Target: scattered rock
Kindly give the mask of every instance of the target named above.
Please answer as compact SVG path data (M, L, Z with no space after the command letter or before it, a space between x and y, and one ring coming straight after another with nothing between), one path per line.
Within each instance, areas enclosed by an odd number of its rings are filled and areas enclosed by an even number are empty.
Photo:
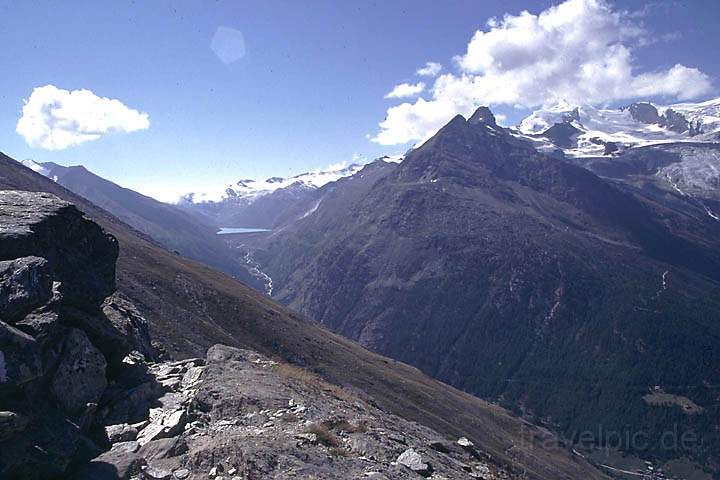
M137 435L137 442L143 445L153 440L175 436L182 432L187 421L187 412L183 409L161 413L160 417L148 425Z
M164 438L164 431L165 427L160 423L151 423L138 433L137 442L142 446L149 442L157 439Z
M295 439L296 438L302 441L314 444L317 444L318 440L317 434L313 433L300 433L295 435Z
M128 453L134 453L140 451L140 444L135 441L128 441L126 442L121 442L113 444L111 449L120 452L120 451Z
M428 477L432 474L432 467L427 463L423 462L422 456L412 448L411 448L404 451L397 459L398 463L415 472L423 476Z
M143 470L143 475L145 479L150 480L171 480L173 473L170 471L165 469L152 466L149 466Z
M461 437L457 440L457 444L461 447L466 448L470 448L474 447L474 443L465 437Z
M143 467L146 463L144 459L131 449L117 447L123 444L117 444L111 450L102 454L80 469L76 477L77 480L129 480L134 476L138 476L141 472Z
M442 440L436 440L431 442L430 442L429 446L434 450L446 454L450 452L450 449L446 442Z
M140 448L140 455L148 461L159 460L176 457L183 454L188 451L188 448L186 442L183 438L175 437L173 438L166 438L154 440L147 443Z
M128 424L120 424L116 425L105 426L105 430L109 443L114 444L120 442L134 441L137 437L138 433L138 429Z
M173 473L174 478L181 480L187 479L190 475L190 470L186 468L180 468L182 469L175 470Z

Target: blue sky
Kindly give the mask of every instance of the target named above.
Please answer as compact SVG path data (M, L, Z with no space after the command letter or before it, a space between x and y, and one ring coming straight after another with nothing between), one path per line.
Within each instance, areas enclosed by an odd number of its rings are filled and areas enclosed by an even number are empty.
M237 179L295 174L362 156L401 153L432 130L452 112L464 112L479 102L489 103L511 123L520 119L532 105L551 95L594 99L595 103L619 104L626 101L617 85L633 84L632 91L660 101L673 101L689 84L701 99L716 96L720 66L715 47L720 44L720 1L669 2L577 0L585 10L576 13L589 20L599 16L590 8L603 8L605 23L592 23L582 29L614 46L609 52L632 67L632 77L607 79L575 92L559 79L576 72L565 69L547 73L545 82L531 82L538 65L521 65L529 80L506 92L504 78L522 78L510 65L528 61L521 55L545 41L557 44L557 33L531 33L518 51L505 49L506 38L517 38L517 30L548 23L518 16L525 9L535 16L562 2L534 1L452 1L448 2L320 1L92 1L0 2L3 77L0 92L0 150L16 158L82 165L120 184L163 199L189 191L221 186ZM15 131L26 99L39 87L48 85L70 91L88 89L96 96L115 99L136 112L121 112L115 103L111 114L126 115L117 126L89 127L98 138L54 150L30 145ZM245 54L235 62L222 62L210 46L219 26L242 32ZM423 93L407 98L384 98L397 84L425 85ZM419 76L414 72L430 60L444 65L439 78ZM581 42L556 52L555 60L581 55ZM488 18L497 17L492 35L473 37L476 31L491 32ZM558 19L565 13L551 11L546 20ZM390 113L390 123L381 128L377 125ZM536 85L559 83L550 91ZM139 114L147 114L149 126L142 124ZM506 13L515 16L504 24L502 18Z

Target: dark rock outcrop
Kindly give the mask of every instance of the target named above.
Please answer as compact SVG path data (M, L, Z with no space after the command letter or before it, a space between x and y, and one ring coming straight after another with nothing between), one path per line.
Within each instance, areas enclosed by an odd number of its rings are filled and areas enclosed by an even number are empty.
M89 340L83 331L76 329L71 329L64 341L62 359L56 370L51 382L51 390L58 404L69 414L74 414L80 411L89 404L97 404L107 385L107 380L105 375L106 363L105 358Z
M693 124L681 113L669 108L661 115L659 113L656 107L650 103L646 102L637 102L626 107L632 118L640 123L651 124L656 124L676 133L687 133L692 136L701 133L701 124Z
M0 321L0 388L7 387L19 387L41 376L42 370L37 342L30 336L12 326Z
M556 123L541 134L541 135L547 138L556 146L562 148L572 148L577 146L576 136L582 131L570 123Z
M638 102L632 104L628 107L627 107L630 114L633 119L639 122L649 124L660 124L661 118L656 107L648 102Z
M117 241L70 204L50 194L0 191L0 338L0 478L44 479L65 477L69 469L88 460L101 451L93 439L97 430L102 428L121 393L131 391L148 378L143 371L144 363L133 365L132 358L152 358L153 354L144 320L129 302L116 296L105 299L115 291L115 263L118 253ZM138 398L133 408L148 411L150 396Z
M98 304L115 290L115 264L118 254L117 241L88 219L72 205L50 194L10 191L5 191L0 196L0 260L8 260L31 256L43 257L47 262L55 280L61 282L60 290L65 302L81 306Z

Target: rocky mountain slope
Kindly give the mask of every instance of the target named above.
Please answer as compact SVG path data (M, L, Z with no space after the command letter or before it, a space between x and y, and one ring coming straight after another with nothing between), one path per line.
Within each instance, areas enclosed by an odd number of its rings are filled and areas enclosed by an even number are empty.
M720 224L693 209L678 209L623 184L613 183L558 158L537 152L535 145L496 125L490 111L482 107L467 121L459 115L422 146L410 152L401 164L376 175L357 175L341 180L311 216L278 229L256 255L274 281L276 298L373 350L412 364L435 377L538 418L574 439L585 431L600 445L605 441L602 431L644 431L650 440L642 449L626 444L621 447L649 457L691 456L715 469L720 450L715 426L719 424L717 372L720 294ZM643 398L655 388L687 398L702 406L702 415L690 414L674 404L650 404ZM659 442L664 431L674 428L699 434L703 441L686 448L664 448Z
M247 284L259 289L263 288L262 283L249 273L241 257L231 249L216 235L217 229L212 223L190 214L175 206L163 203L116 184L96 175L81 166L66 167L49 162L41 163L25 160L24 165L45 176L109 212L124 222L171 250L175 250L184 256L197 260L237 278Z
M217 345L208 350L207 358L151 365L150 370L154 379L166 388L147 418L138 424L113 425L104 428L112 448L79 470L78 479L96 480L112 469L121 477L140 474L145 478L216 479L358 478L383 479L443 478L448 479L475 478L493 479L510 478L508 473L493 465L490 458L466 439L449 440L430 429L384 412L367 400L325 382L305 370L271 360L255 352Z
M449 440L465 436L492 459L488 463L508 472L511 478L604 478L604 476L545 431L533 426L501 409L429 378L413 368L372 353L298 316L232 279L205 266L162 249L98 207L7 157L0 155L0 187L14 190L48 191L74 203L116 238L119 246L117 269L117 287L147 320L151 337L162 355L180 357L203 356L209 347L218 343L251 349L310 370L325 381L371 400L372 404L381 410L432 429Z

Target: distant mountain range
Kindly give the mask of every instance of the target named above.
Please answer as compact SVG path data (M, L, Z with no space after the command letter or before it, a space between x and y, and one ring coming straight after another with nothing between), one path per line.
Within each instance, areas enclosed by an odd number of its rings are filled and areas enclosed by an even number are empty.
M560 155L592 170L598 158L613 159L630 149L655 145L679 144L675 149L692 148L695 144L712 145L720 141L720 98L698 103L685 103L666 106L656 106L647 102L634 103L619 109L604 109L586 105L573 105L566 102L560 102L548 108L539 109L521 121L518 126L506 130L514 136L528 141L540 152ZM200 193L190 193L181 199L179 206L218 226L253 226L267 228L284 223L288 213L300 201L314 196L315 191L327 184L355 174L363 168L363 164L352 165L305 173L290 178L272 177L262 181L243 179L226 188L222 196L212 199ZM679 188L688 183L696 183L701 178L714 184L720 181L720 169L712 146L702 160L693 152L695 165L678 172L675 166L659 175L674 178L682 176L677 183ZM403 156L383 157L385 162L402 162Z
M269 228L288 220L294 214L301 215L305 212L294 212L294 206L313 196L318 189L327 184L355 174L365 166L357 162L347 165L342 164L336 167L309 172L287 178L273 177L260 181L249 179L240 180L226 189L224 195L215 199L207 199L206 195L193 193L183 196L178 203L180 207L218 226L249 226L263 228ZM387 162L399 162L403 157L382 157Z

